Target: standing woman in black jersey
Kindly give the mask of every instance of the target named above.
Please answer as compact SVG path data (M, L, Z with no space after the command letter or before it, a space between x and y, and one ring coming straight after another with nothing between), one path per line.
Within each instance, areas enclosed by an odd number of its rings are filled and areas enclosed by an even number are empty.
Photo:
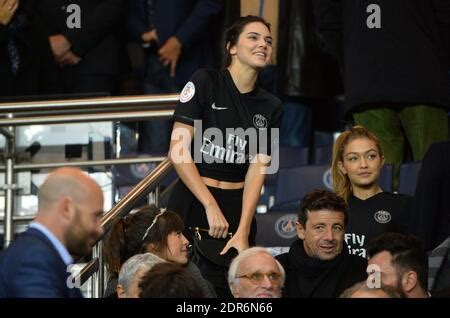
M272 55L272 40L269 23L257 16L240 17L226 32L224 69L218 70L199 70L193 75L180 94L180 99L174 114L174 124L169 155L181 180L176 185L169 200L168 208L180 214L186 225L186 235L192 242L194 233L188 229L198 227L205 231L200 234L218 238L226 238L228 233L232 233L232 237L219 254L224 255L232 248L240 252L255 244L256 226L254 215L267 169L273 168L275 159L271 161L271 141L276 139L271 133L279 127L281 118L281 101L258 86L257 81L259 72L268 65ZM205 262L198 265L204 276L212 282L219 296L231 296L226 279L226 269Z
M401 194L396 194L383 191L379 184L380 173L384 163L384 156L378 138L363 126L355 126L340 134L334 145L332 163L333 188L349 205L345 239L350 253L366 258L366 245L368 241L386 232L395 232L406 233L408 229L411 201L412 197Z

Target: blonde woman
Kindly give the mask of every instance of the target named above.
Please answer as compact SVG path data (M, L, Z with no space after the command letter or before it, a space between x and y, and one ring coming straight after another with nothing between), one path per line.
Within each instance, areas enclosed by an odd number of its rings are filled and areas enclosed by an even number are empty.
M365 247L367 242L371 239L386 232L406 232L408 228L408 221L411 205L411 197L405 195L386 192L380 187L379 182L380 173L384 163L384 156L378 138L363 126L354 126L349 130L342 133L337 139L333 149L332 168L333 185L336 193L345 199L349 206L349 219L345 237L350 253L363 257L367 257Z

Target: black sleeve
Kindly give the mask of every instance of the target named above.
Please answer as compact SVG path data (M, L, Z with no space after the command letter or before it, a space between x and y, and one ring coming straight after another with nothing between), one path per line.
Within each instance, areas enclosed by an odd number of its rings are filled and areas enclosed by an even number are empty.
M434 8L437 23L444 48L446 50L447 64L450 68L450 1L446 0L432 0L433 10Z
M184 49L192 46L201 34L204 34L204 30L208 28L212 18L216 15L219 14L223 6L223 2L220 0L199 0L193 9L186 18L183 24L181 24L175 34L175 35L182 45Z
M7 27L5 25L1 24L0 25L0 44L3 44L1 43L6 42L7 36Z
M334 56L342 65L343 59L343 9L342 0L313 0L314 9L314 13L318 30L324 44L327 52Z
M67 30L64 34L72 44L72 51L79 56L83 56L91 49L97 45L105 37L113 32L115 27L121 23L123 8L124 10L124 4L123 0L104 0L95 9L88 14L85 21L81 32L77 29L73 29Z
M268 154L273 155L271 151L276 150L278 151L279 147L280 134L280 130L282 114L282 110L281 101L278 101L277 106L273 114L271 121L271 128L276 129L276 134L274 135L272 129L269 134L270 142L270 148Z
M194 120L201 120L203 116L202 117L204 106L208 100L207 96L208 96L210 89L210 79L207 72L204 70L200 70L193 74L193 75L188 83L184 87L180 94L179 101L176 107L173 117L175 121L194 126Z
M146 9L145 0L133 0L131 1L127 1L126 6L126 20L125 22L128 34L132 39L138 43L143 42L141 37L143 33L150 30L150 27L145 19L145 15L141 13Z
M280 128L282 115L282 110L281 101L277 101L277 104L274 112L272 116L271 123L271 128Z
M272 156L275 154L271 151L277 151L279 146L279 138L281 121L282 113L281 101L277 99L275 103L276 105L273 112L270 120L270 124L267 131L267 147L264 147L264 143L259 142L258 147L258 153Z
M412 201L412 197L407 195L401 194L397 194L399 197L400 202L399 213L396 226L397 227L397 231L404 234L409 234L410 230L409 229L409 223L411 215Z

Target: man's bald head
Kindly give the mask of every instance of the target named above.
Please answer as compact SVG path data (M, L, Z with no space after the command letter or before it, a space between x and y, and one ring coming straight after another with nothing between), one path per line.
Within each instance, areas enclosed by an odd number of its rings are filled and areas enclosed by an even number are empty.
M35 221L47 227L66 247L70 254L80 256L88 254L95 243L104 233L101 223L103 212L103 192L94 180L88 175L76 168L60 168L53 171L46 179L40 188L38 194L39 206Z
M38 194L39 212L44 212L56 203L61 197L68 197L75 201L85 200L87 194L94 192L101 193L102 191L95 181L81 170L77 168L66 167L62 168L59 168L51 172L39 189Z

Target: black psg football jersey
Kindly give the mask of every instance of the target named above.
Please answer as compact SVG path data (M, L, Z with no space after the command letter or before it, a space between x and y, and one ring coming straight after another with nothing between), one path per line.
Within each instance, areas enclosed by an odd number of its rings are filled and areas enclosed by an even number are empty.
M249 93L241 94L236 87L228 70L208 70L204 69L196 72L185 86L180 95L180 99L174 114L174 120L195 127L195 134L191 147L191 154L201 175L219 180L233 182L239 182L243 181L252 158L257 154L264 154L271 155L273 145L278 143L278 130L281 119L281 101L261 88L257 87Z
M368 242L372 239L384 233L390 232L407 233L409 224L409 220L412 198L409 196L401 194L395 194L387 192L382 192L364 200L351 196L348 203L348 223L345 229L345 240L348 246L350 254L358 255L367 259L366 247Z

